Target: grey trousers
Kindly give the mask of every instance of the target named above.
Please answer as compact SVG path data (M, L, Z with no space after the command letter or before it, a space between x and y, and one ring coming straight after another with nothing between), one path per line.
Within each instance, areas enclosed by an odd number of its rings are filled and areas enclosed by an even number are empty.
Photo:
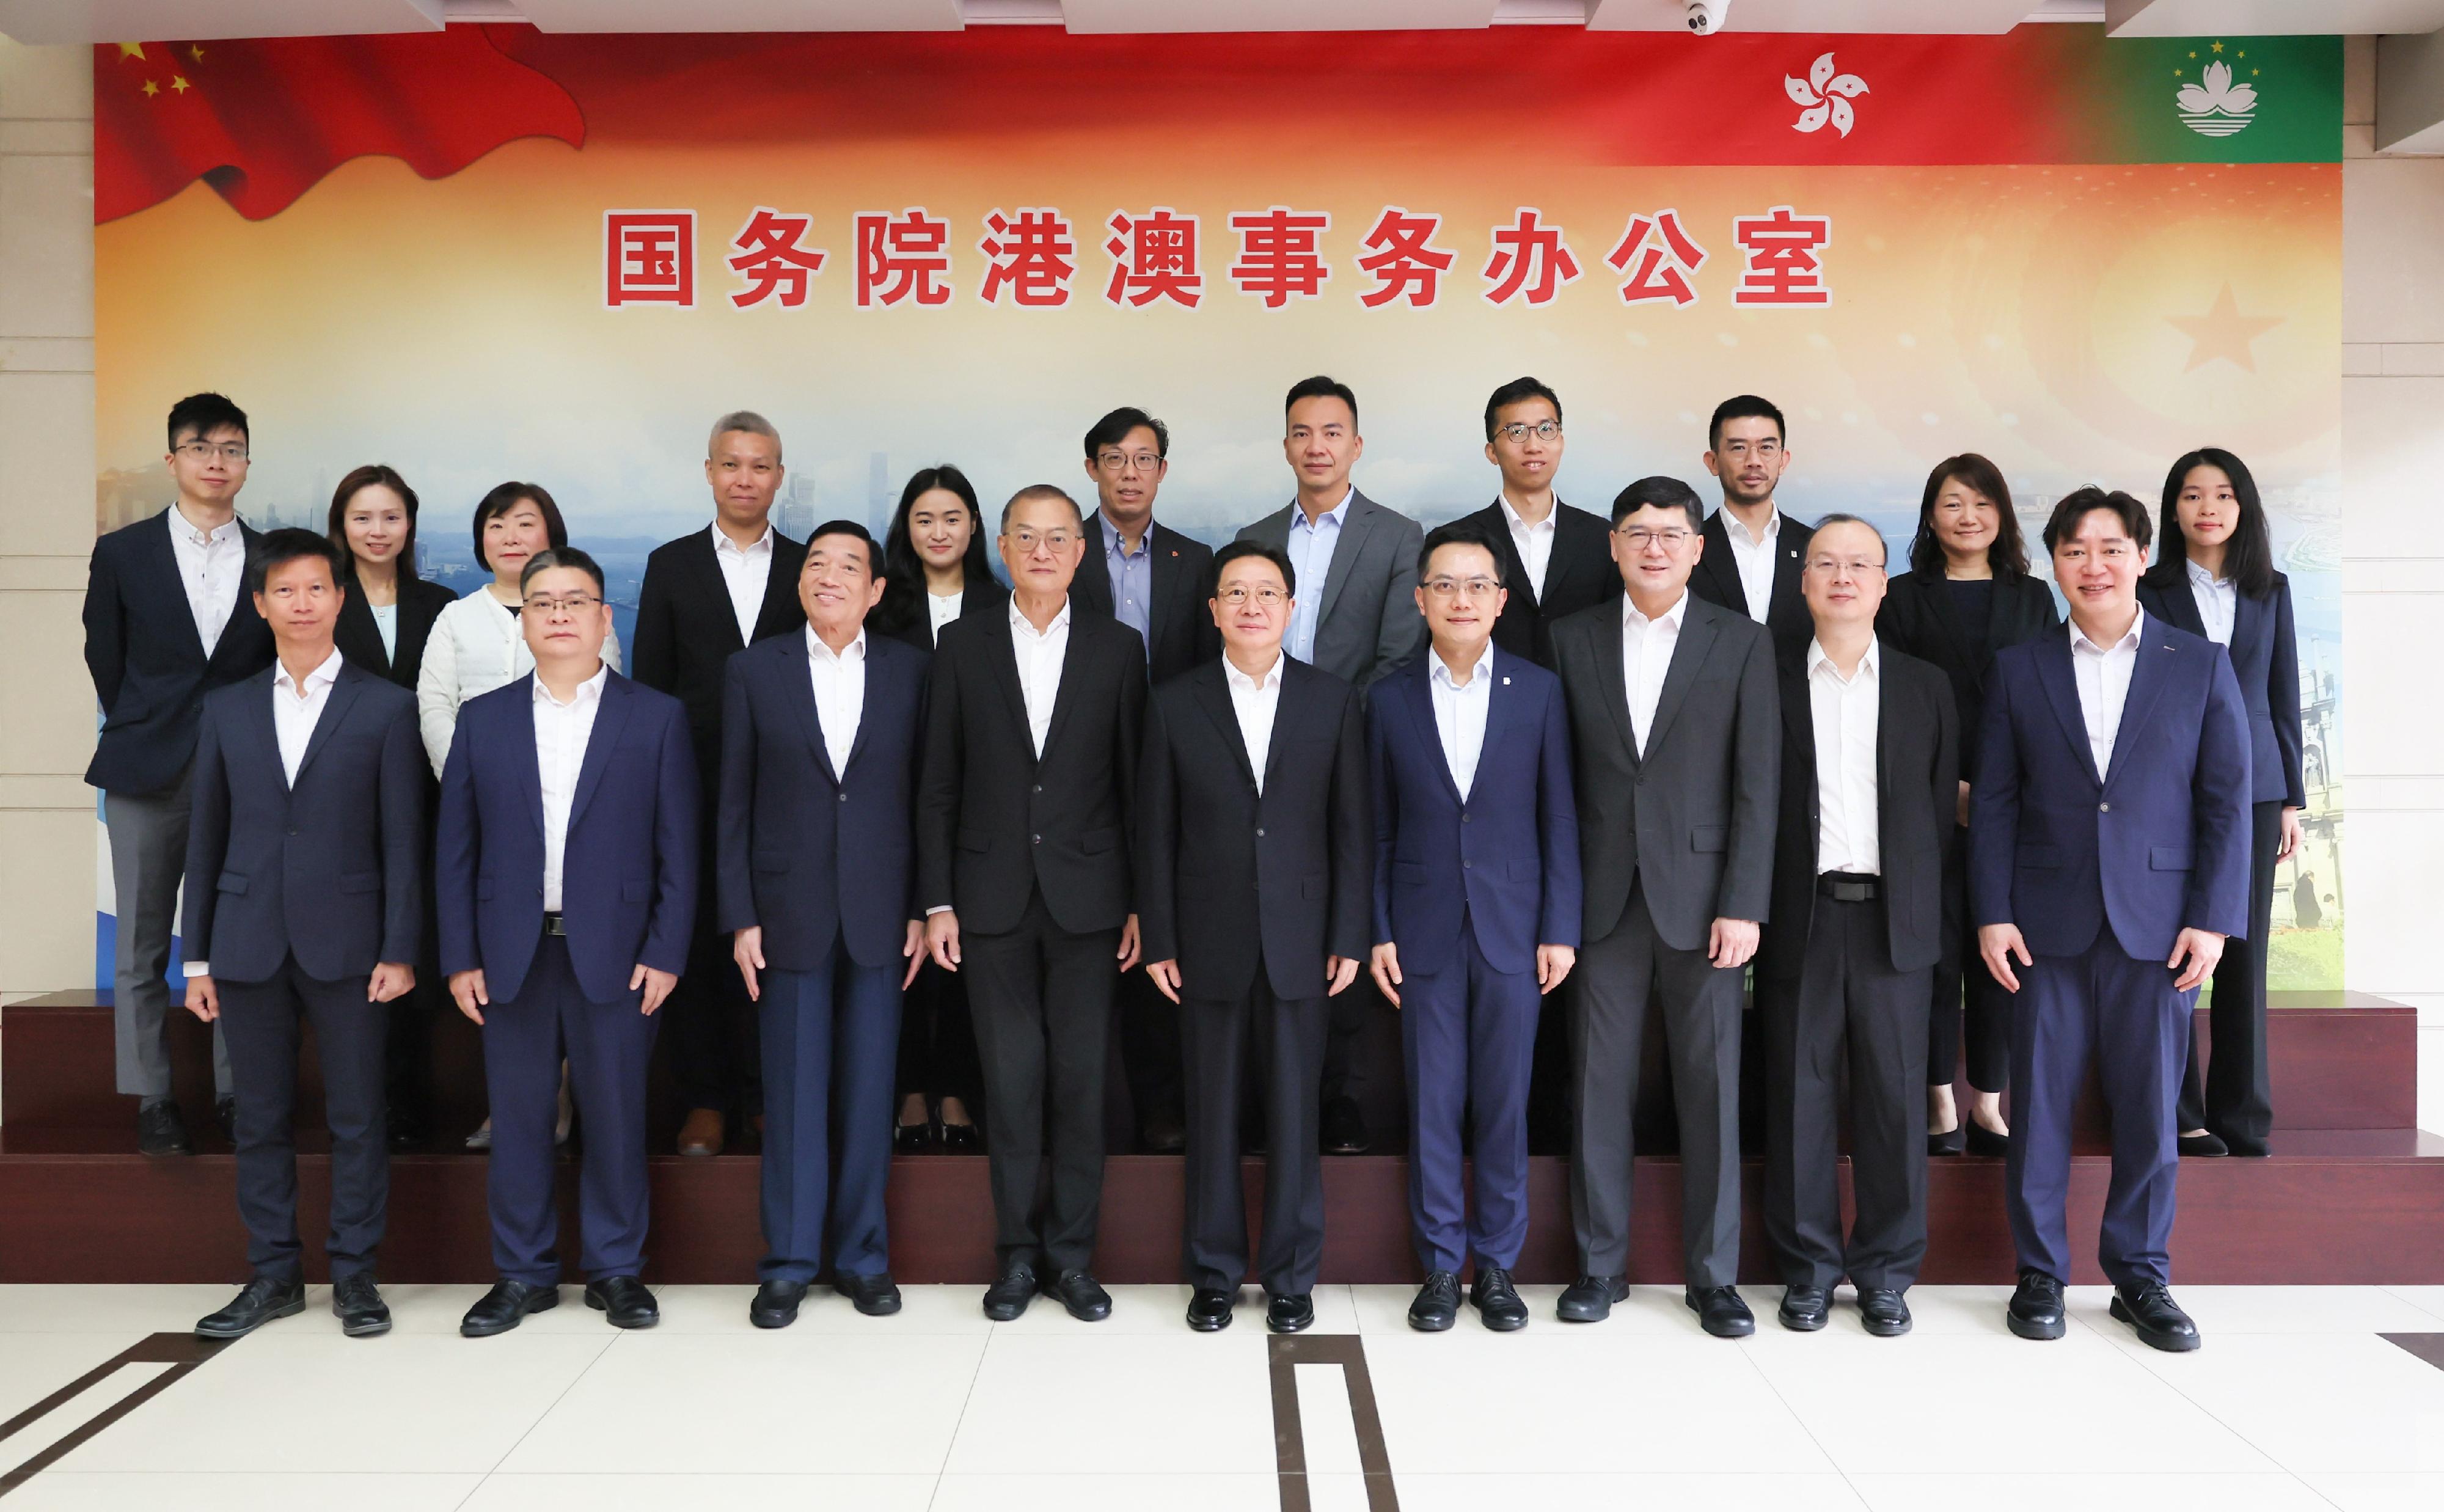
M149 794L105 793L103 804L113 873L116 923L114 986L117 1091L139 1097L147 1107L170 1097L171 1073L164 1039L164 1021L173 1002L166 977L189 837L190 776L183 771L173 788ZM225 1040L217 1023L213 1030L215 1098L231 1096L231 1079Z

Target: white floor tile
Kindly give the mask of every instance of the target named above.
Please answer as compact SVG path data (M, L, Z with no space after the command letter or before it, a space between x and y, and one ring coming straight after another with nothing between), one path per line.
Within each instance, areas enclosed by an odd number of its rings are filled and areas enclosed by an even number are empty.
M1277 1512L1280 1505L1277 1476L1268 1473L1130 1474L946 1474L940 1480L928 1512ZM1320 1503L1312 1512L1328 1512Z
M1195 1335L1182 1325L1152 1336L1093 1330L1037 1337L1005 1328L994 1335L969 1397L946 1470L957 1474L1164 1473L1189 1466L1214 1472L1270 1473L1276 1466L1265 1335L1261 1329L1236 1326L1217 1335Z
M980 1311L981 1287L935 1285L902 1286L902 1311L890 1317L869 1318L858 1312L850 1301L825 1285L817 1285L806 1294L797 1321L786 1332L888 1336L917 1334L986 1334L994 1326ZM755 1286L688 1285L660 1287L655 1290L662 1319L656 1332L751 1335L763 1334L746 1317Z
M2193 1318L2209 1347L2223 1335L2414 1332L2435 1330L2436 1319L2411 1301L2385 1287L2337 1285L2244 1286L2175 1286L2174 1298ZM2136 1339L2129 1325L2113 1321L2108 1311L2113 1293L2107 1285L2066 1288L2066 1300L2074 1314L2110 1335Z
M2440 1319L2444 1319L2444 1285L2397 1285L2384 1288L2390 1294L2416 1306ZM2404 1329L2399 1331L2433 1331Z
M2300 1477L2327 1499L2341 1512L2432 1512L2444 1503L2444 1473L2342 1471L2305 1471Z
M2330 1504L2301 1480L2286 1472L2230 1473L2194 1472L2055 1473L2030 1469L2024 1464L2013 1465L2008 1476L1990 1469L1974 1474L1879 1474L1852 1476L1850 1483L1873 1512L1959 1512L1964 1507L1982 1512L2062 1512L2065 1507L2113 1512L2334 1512Z
M0 1345L0 1422L12 1417L145 1338L153 1329L111 1332L12 1336ZM109 1397L123 1394L125 1388L106 1379L81 1395L79 1401L97 1392ZM15 1466L23 1457L12 1453L9 1441L0 1441L0 1470Z
M8 1497L9 1512L125 1512L130 1507L175 1506L181 1512L451 1512L465 1503L481 1479L474 1474L221 1472L69 1472L54 1469L39 1474Z
M0 1286L0 1334L101 1332L120 1334L189 1331L198 1319L225 1305L237 1293L236 1285L102 1285L29 1284Z
M1707 1512L1862 1512L1865 1505L1839 1474L1608 1474L1520 1472L1505 1474L1395 1474L1401 1512L1487 1512L1487 1508L1567 1508L1594 1512L1703 1508Z
M672 1512L676 1509L720 1508L820 1508L829 1512L927 1512L937 1481L935 1475L787 1474L659 1474L644 1475L494 1473L464 1502L463 1512Z
M2132 1339L2124 1349L2145 1368L2289 1470L2444 1471L2444 1372L2372 1334L2304 1337L2266 1335L2210 1337L2198 1352L2177 1355L2153 1351Z

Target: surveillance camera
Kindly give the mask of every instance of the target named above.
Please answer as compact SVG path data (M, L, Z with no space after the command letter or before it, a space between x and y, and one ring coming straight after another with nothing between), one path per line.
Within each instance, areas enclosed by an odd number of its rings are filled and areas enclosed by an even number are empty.
M1725 23L1731 0L1686 0L1686 19L1688 28L1693 35L1708 35L1720 30Z

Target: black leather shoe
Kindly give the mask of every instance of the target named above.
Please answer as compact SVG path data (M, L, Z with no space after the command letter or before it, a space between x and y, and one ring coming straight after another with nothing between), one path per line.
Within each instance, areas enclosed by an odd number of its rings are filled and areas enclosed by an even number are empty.
M385 1115L385 1135L388 1148L395 1152L413 1151L425 1143L427 1133L423 1120L413 1109L395 1101L390 1104Z
M1754 1316L1734 1287L1684 1287L1684 1303L1698 1315L1703 1330L1713 1337L1729 1338L1747 1337L1754 1333Z
M215 1122L224 1138L233 1147L235 1143L234 1128L235 1099L233 1095L223 1095L216 1099L214 1110Z
M1932 1157L1955 1156L1966 1151L1968 1135L1965 1125L1956 1125L1953 1129L1939 1133L1930 1132L1927 1137L1927 1152Z
M534 1286L505 1280L497 1282L463 1318L460 1331L463 1337L479 1337L502 1334L517 1327L528 1315L554 1308L559 1303L558 1286Z
M2265 1158L2270 1155L2270 1146L2265 1141L2234 1136L2226 1136L2225 1140L2231 1156L2249 1158Z
M1194 1289L1186 1313L1186 1321L1193 1330L1209 1333L1221 1331L1231 1323L1237 1295L1232 1291L1201 1287Z
M1038 1280L1031 1267L1024 1262L1012 1262L983 1296L983 1310L989 1318L995 1321L1011 1321L1022 1316L1038 1291Z
M1324 1153L1342 1155L1363 1154L1371 1148L1371 1137L1359 1104L1352 1098L1342 1097L1327 1102L1323 1109L1320 1122L1321 1143Z
M165 1101L139 1110L137 1121L139 1151L148 1156L173 1156L193 1154L193 1147L177 1107L174 1102Z
M1828 1320L1831 1298L1827 1288L1811 1285L1787 1286L1777 1311L1778 1321L1786 1329L1798 1332L1811 1332L1821 1330Z
M1991 1158L2005 1158L2009 1152L2009 1135L1989 1130L1972 1120L1966 1123L1966 1151L1971 1155Z
M653 1294L635 1276L615 1276L589 1282L584 1290L583 1299L586 1306L606 1313L606 1320L616 1327L623 1329L640 1329L654 1327L658 1321L658 1308Z
M1408 1320L1411 1328L1423 1332L1438 1332L1450 1329L1455 1321L1460 1294L1459 1282L1453 1272L1437 1270L1429 1274L1408 1310Z
M1480 1266L1470 1287L1470 1300L1479 1313L1481 1321L1488 1330L1498 1332L1517 1331L1527 1326L1529 1317L1527 1305L1516 1291L1510 1272L1501 1267Z
M937 1126L937 1136L942 1152L956 1154L973 1154L983 1152L983 1143L979 1129L972 1123L945 1123Z
M2132 1325L2140 1340L2151 1347L2165 1352L2187 1352L2198 1349L2202 1340L2193 1319L2172 1300L2168 1288L2158 1282L2140 1287L2118 1287L2108 1308L2111 1318Z
M2012 1334L2032 1340L2050 1340L2064 1337L2066 1321L2063 1282L2046 1273L2029 1268L2020 1270L2018 1283L2009 1307L2008 1323Z
M1557 1305L1557 1315L1562 1321L1595 1322L1607 1318L1612 1306L1628 1299L1629 1287L1624 1276L1599 1277L1583 1276L1562 1293Z
M1267 1328L1273 1334L1289 1334L1305 1331L1313 1325L1316 1318L1311 1296L1307 1294L1272 1296L1268 1301L1266 1316Z
M381 1298L375 1279L370 1273L357 1273L335 1282L331 1303L332 1312L341 1320L343 1336L355 1337L384 1335L392 1328L392 1317Z
M2202 1132L2193 1134L2179 1134L2176 1138L2178 1155L2185 1157L2216 1157L2230 1154L2230 1150L2224 1140L2211 1132Z
M267 1322L301 1313L306 1305L303 1281L258 1276L250 1281L228 1305L199 1320L193 1329L197 1337L227 1340L241 1337Z
M782 1279L769 1279L760 1284L750 1305L749 1316L751 1325L761 1329L780 1329L794 1323L809 1286L805 1282Z
M1109 1318L1112 1300L1092 1275L1083 1269L1068 1269L1061 1272L1044 1286L1045 1293L1060 1300L1072 1318L1082 1321L1095 1322Z
M1140 1143L1147 1153L1167 1155L1182 1153L1185 1146L1185 1129L1177 1116L1157 1116L1148 1119L1140 1133Z
M926 1154L934 1148L933 1132L934 1124L921 1122L915 1124L894 1124L893 1153L901 1156L915 1156Z
M1864 1330L1871 1335L1881 1337L1898 1337L1910 1332L1913 1321L1902 1291L1885 1288L1861 1288L1857 1295Z
M883 1317L897 1314L902 1308L902 1298L899 1290L886 1271L868 1275L836 1275L833 1283L835 1291L850 1300L859 1314L869 1317Z

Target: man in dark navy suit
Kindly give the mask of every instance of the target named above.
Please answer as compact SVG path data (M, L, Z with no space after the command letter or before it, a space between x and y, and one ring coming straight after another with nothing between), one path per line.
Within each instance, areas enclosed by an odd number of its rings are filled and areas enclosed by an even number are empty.
M340 553L325 537L292 527L264 536L247 567L249 596L278 646L274 667L207 696L199 725L188 852L184 930L187 1007L226 1031L233 1072L239 1202L253 1276L232 1302L196 1324L199 1337L231 1339L305 1306L292 1122L301 1019L313 1023L332 1140L329 1254L335 1313L352 1337L386 1332L391 1325L372 1268L384 1224L388 1176L383 1099L387 1004L411 989L423 924L423 769L414 694L343 659L333 640L343 592Z
M2100 1234L2100 1263L2116 1289L2110 1311L2158 1350L2194 1350L2200 1336L2167 1289L2177 1165L2176 1110L2196 986L2212 973L2228 937L2247 931L2250 839L2250 730L2226 650L2141 612L2136 596L2151 533L2146 509L2127 494L2084 488L2063 498L2044 532L2071 611L2067 632L2003 649L1992 663L1971 803L1971 894L1986 968L2015 995L2011 1038L2013 1111L2006 1195L2021 1271L2008 1322L2024 1338L2061 1338L2071 1260L2065 1220L2074 1103L2091 1059L2099 1070L2112 1127L2113 1167Z
M888 1273L885 1208L900 999L921 958L922 922L914 915L913 796L929 654L887 636L868 636L863 622L883 593L879 550L861 526L835 520L812 533L797 589L807 625L800 635L775 636L731 657L726 678L717 852L719 926L732 936L734 964L760 1010L767 1137L762 1162L761 1216L768 1248L749 1317L760 1328L787 1326L829 1251L834 1286L869 1317L898 1312L902 1300Z
M639 1279L648 1214L644 1138L647 1072L659 1009L686 963L696 896L698 786L682 704L610 672L601 655L612 624L601 569L584 552L558 546L536 554L522 572L522 631L536 666L531 674L463 704L443 776L436 855L440 960L458 1008L484 1029L486 1076L494 1131L488 1192L499 1282L462 1319L465 1336L498 1335L559 1300L553 1138L563 1060L585 1135L579 1194L586 1301L620 1328L652 1327L659 1315Z

